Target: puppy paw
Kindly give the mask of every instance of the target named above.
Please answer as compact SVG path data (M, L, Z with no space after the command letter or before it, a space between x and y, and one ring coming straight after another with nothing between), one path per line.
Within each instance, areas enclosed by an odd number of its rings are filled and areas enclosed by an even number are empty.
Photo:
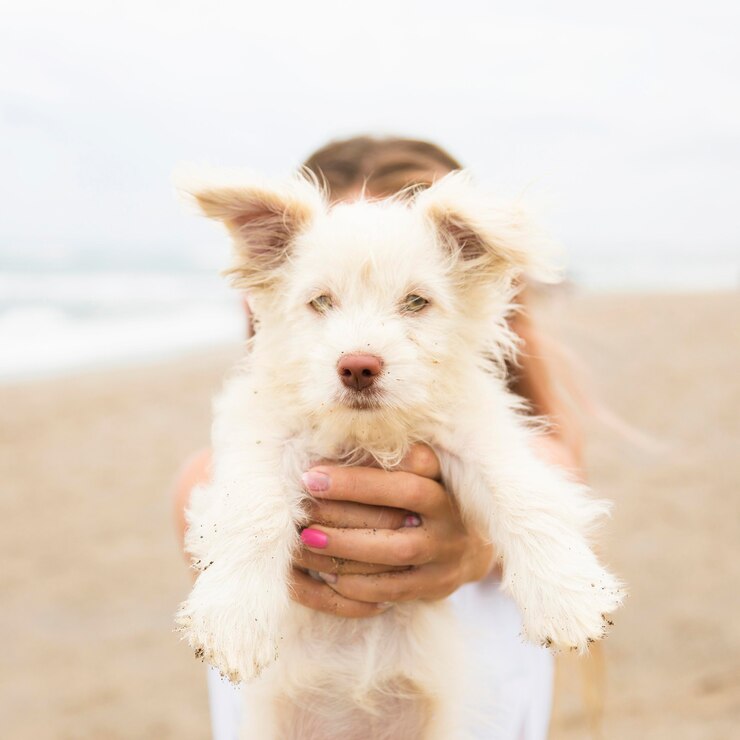
M525 636L534 643L557 649L585 650L589 644L604 637L612 623L608 615L618 608L624 597L624 591L618 580L596 564L590 574L573 576L546 583L532 584L531 593L518 601L522 610Z
M242 602L225 603L197 601L192 598L181 606L176 616L178 629L194 651L196 657L217 668L223 676L234 684L256 678L276 658L277 644L272 630L249 610Z

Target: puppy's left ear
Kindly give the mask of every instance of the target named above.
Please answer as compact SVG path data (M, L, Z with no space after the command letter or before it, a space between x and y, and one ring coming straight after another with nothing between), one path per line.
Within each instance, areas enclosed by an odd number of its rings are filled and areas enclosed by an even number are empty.
M250 290L268 288L274 284L280 267L288 257L295 238L308 228L319 211L324 208L323 196L317 184L302 176L296 176L290 180L279 183L271 183L236 170L194 174L179 172L174 178L181 193L194 199L205 215L224 223L231 235L234 248L234 263L227 273L233 276L235 287Z
M483 282L503 280L507 282L527 277L543 282L557 282L560 278L560 270L556 263L555 256L558 250L534 225L519 204L497 202L473 184L467 171L457 171L446 176L415 197L415 207L421 210L435 232L443 248L467 279Z

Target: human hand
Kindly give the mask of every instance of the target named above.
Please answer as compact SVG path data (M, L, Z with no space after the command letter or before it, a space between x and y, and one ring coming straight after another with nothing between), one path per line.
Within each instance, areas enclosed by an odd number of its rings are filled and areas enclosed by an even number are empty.
M345 617L365 617L377 615L397 601L442 599L465 583L480 580L490 573L495 559L494 548L482 535L465 527L456 503L441 484L439 460L427 445L418 444L413 446L398 470L392 472L366 467L316 466L304 475L304 482L313 498L309 511L311 523L301 534L303 548L294 561L293 578L293 598L304 606ZM321 573L323 584L307 574L308 570Z

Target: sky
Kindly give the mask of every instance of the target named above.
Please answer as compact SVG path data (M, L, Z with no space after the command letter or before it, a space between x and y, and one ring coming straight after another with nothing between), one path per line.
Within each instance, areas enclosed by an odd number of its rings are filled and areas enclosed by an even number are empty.
M182 163L247 167L276 176L287 173L327 139L367 132L428 138L442 144L503 195L525 195L542 208L549 231L573 251L606 255L714 256L740 253L740 43L740 4L733 0L694 2L501 2L481 1L269 2L45 2L0 0L0 260L11 266L66 267L89 264L164 265L186 260L205 267L223 260L224 238L215 226L194 217L180 204L171 184L171 172Z

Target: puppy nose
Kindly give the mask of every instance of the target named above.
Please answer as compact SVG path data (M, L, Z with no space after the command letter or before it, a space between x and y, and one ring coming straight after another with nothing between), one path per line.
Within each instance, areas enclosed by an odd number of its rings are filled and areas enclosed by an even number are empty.
M382 361L378 356L363 354L348 354L342 356L339 361L337 367L337 371L343 384L347 387L356 390L362 390L372 385L376 378L380 373L382 366Z

